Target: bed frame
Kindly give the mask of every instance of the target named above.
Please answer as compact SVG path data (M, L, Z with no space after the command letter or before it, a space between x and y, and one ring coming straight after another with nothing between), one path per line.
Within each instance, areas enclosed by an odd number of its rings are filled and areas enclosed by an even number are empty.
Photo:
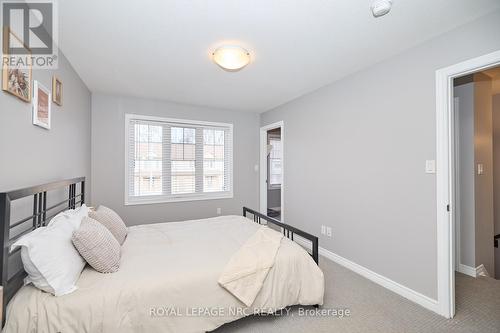
M2 328L5 323L5 315L7 304L23 285L26 274L21 264L13 270L9 263L11 258L20 250L20 246L10 252L11 245L21 237L36 229L47 225L51 218L59 213L69 209L73 209L85 203L85 177L79 177L11 191L0 193L0 239L3 243L0 247L0 277L3 290L0 312L2 319ZM243 216L247 217L247 214L252 214L254 222L263 224L263 220L280 228L285 236L293 241L296 234L312 243L312 250L310 254L316 263L318 263L318 238L310 234L246 207L243 207ZM11 205L12 201L28 197L33 197L33 214L14 222L11 221ZM47 195L49 191L66 190L69 198L47 207ZM11 229L24 227L21 231L14 234ZM80 193L77 195L77 187L80 183Z
M293 241L294 239L294 234L304 238L312 243L311 249L313 250L310 254L317 265L319 262L318 237L315 236L296 228L292 226L281 222L274 218L268 216L246 207L243 207L243 216L247 218L247 213L253 214L253 221L262 225L262 219L269 223L273 224L281 228L283 235Z
M23 285L23 281L26 274L21 264L16 270L9 271L9 260L15 253L19 252L20 246L10 252L11 245L22 236L40 227L45 226L50 219L59 213L69 209L73 209L85 203L85 177L80 177L17 190L0 193L0 240L3 244L0 248L0 270L1 286L3 287L2 304L3 313L6 313L6 306L10 300ZM33 196L33 214L14 222L11 222L11 201ZM62 201L47 207L47 192L57 190L64 190L67 189L68 199ZM21 232L11 235L11 229L24 227ZM5 315L2 315L2 328L5 323ZM77 184L80 184L80 193L77 195Z

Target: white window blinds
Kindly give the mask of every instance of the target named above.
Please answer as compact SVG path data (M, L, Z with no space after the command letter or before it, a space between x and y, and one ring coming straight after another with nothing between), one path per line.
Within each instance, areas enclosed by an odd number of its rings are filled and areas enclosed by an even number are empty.
M134 204L208 199L217 198L232 197L232 134L232 124L213 123L132 115L126 115L126 185L125 204Z

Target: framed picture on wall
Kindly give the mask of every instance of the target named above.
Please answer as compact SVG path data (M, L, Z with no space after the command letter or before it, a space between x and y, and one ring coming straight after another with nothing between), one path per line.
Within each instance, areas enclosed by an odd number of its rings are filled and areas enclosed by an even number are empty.
M16 61L9 62L10 56L4 53L2 60L2 90L3 90L13 95L26 102L30 102L32 93L31 78L32 80L32 69L31 56L22 58L29 62L25 63ZM31 50L25 46L21 40L12 32L6 27L3 28L3 40L8 42L13 41L17 44L25 48L27 54L31 55Z
M37 81L33 81L33 88L34 90L32 107L33 111L33 124L42 127L46 129L50 129L51 125L51 94L49 90Z
M54 76L53 75L52 82L52 101L57 104L57 105L62 106L63 91L63 87L62 82L58 77Z

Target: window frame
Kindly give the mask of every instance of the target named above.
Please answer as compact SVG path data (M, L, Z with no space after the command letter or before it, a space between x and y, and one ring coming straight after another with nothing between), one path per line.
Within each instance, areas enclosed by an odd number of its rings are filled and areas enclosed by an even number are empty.
M223 199L230 199L234 197L234 150L233 123L210 122L204 121L161 117L136 114L125 114L124 138L125 143L124 160L125 175L124 184L124 202L125 206L134 205L157 204L161 203L182 202ZM129 140L130 126L132 120L147 121L163 123L176 123L188 126L202 126L218 128L227 128L228 132L228 144L230 145L229 164L230 168L229 173L230 189L227 191L177 194L173 195L163 195L129 196L129 178L130 174L129 165L129 149L130 151Z

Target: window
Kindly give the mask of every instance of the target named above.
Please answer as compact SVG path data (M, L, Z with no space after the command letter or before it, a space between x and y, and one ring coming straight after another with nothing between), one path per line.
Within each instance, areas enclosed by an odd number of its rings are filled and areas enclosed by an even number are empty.
M171 194L195 193L196 189L195 185L196 183L195 160L196 162L195 154L196 142L195 135L196 129L192 128L171 127Z
M203 169L204 190L207 192L215 192L222 191L224 187L224 130L204 129L204 136Z
M269 186L272 188L280 188L282 181L282 171L281 166L282 152L282 148L281 139L278 135L278 137L270 137L269 142L271 149L269 155Z
M125 204L136 204L211 199L232 197L232 124L211 123L133 115L126 115L126 189Z
M134 128L134 148L135 162L133 174L134 190L134 195L150 195L161 194L162 188L162 148L161 150L162 127L153 125L143 124L137 124Z

